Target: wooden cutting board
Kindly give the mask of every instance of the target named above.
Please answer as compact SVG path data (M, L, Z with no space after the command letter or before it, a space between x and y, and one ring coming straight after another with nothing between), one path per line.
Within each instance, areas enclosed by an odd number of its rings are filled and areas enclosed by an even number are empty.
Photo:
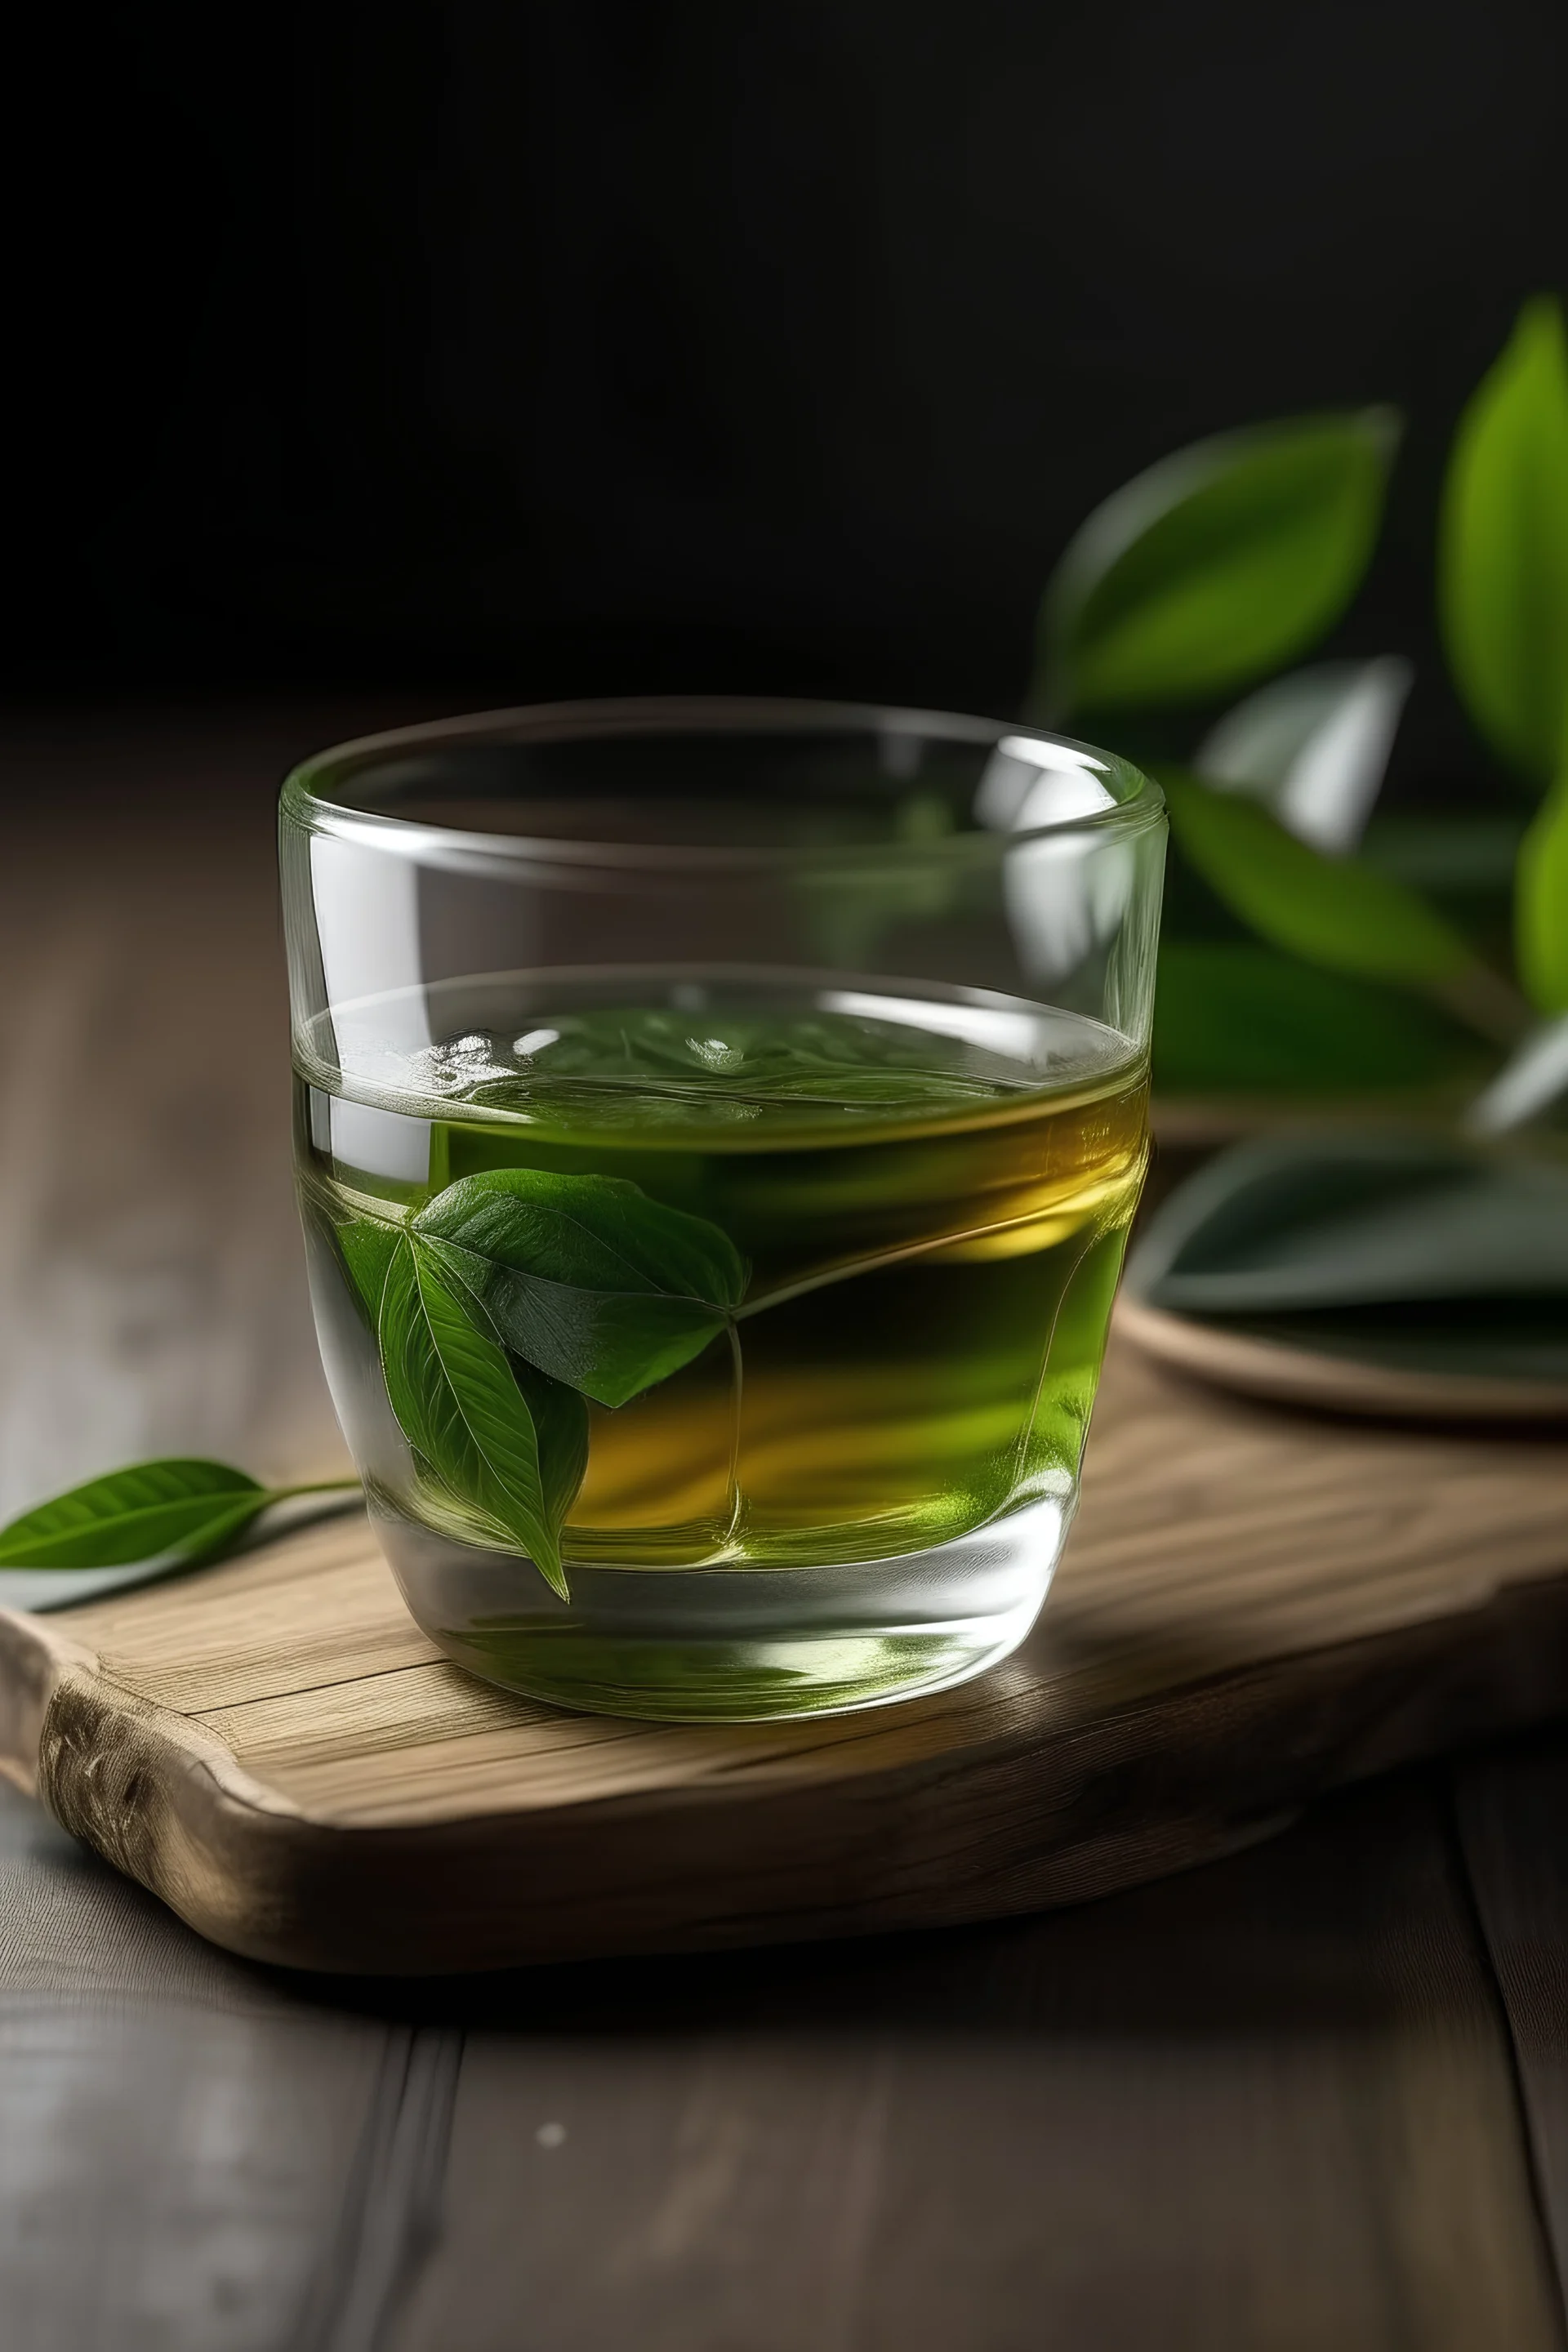
M216 1942L255 1958L326 1970L435 1972L608 1953L756 1943L948 1922L1077 1901L1215 1856L1281 1826L1315 1792L1479 1732L1528 1723L1568 1705L1568 1446L1533 1435L1377 1429L1298 1415L1192 1384L1113 1344L1092 1438L1082 1512L1047 1612L1020 1654L980 1681L937 1697L808 1725L684 1728L574 1717L506 1696L447 1664L408 1619L362 1519L341 1519L279 1539L225 1567L40 1618L0 1612L0 1765L73 1831Z

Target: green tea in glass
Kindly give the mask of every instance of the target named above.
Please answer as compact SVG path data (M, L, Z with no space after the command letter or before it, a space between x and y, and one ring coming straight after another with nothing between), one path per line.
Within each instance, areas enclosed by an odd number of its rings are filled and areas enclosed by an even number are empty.
M1067 1531L1123 1244L1146 1164L1147 1052L1164 824L1156 789L1121 760L1054 737L979 720L834 706L671 701L537 709L382 737L313 760L285 786L280 830L293 1000L300 1187L323 1361L384 1550L416 1619L451 1658L499 1685L573 1707L650 1718L741 1720L858 1708L955 1684L1008 1654L1038 1614Z

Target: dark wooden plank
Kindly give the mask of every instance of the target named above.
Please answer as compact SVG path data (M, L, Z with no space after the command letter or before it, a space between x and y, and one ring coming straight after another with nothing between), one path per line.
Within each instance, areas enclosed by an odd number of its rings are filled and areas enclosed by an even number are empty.
M48 2094L29 2142L53 2153L20 2179L10 2139L7 2210L44 2237L3 2245L23 2352L145 2345L499 2349L836 2347L1546 2347L1559 2344L1495 2012L1436 1806L1418 1786L1368 1790L1245 1859L1068 1916L982 1931L717 1962L656 1962L416 1988L339 1987L333 2006L207 1952L132 1889L85 1863L68 1928L58 1893L6 1906L91 1958L89 1979L105 1990L114 1939L93 1905L130 1906L134 1978L163 2001L77 2003L81 2032L30 2044ZM440 2158L458 2032L469 2045L445 2194ZM28 2078L5 2044L6 2112L16 2115Z
M0 751L9 792L0 887L0 1060L8 1114L0 1135L0 1279L8 1342L0 1361L0 1514L106 1462L163 1448L236 1454L265 1471L341 1458L312 1346L288 1176L287 1041L274 883L273 798L282 765L339 723L327 719L6 726ZM399 2204L383 2192L405 2171L413 2036L395 2022L300 2001L284 1981L226 1958L0 1787L0 2260L5 2352L291 2352L310 2327L321 2352L357 2352L385 2316L389 2266L367 2215L402 2211L401 2242L417 2243L421 2190ZM423 2042L450 2072L451 2042Z
M1513 2041L1534 2157L1538 2195L1568 2306L1568 1734L1560 1731L1537 1741L1459 1763L1453 1775L1458 1820L1482 1926L1497 1974Z
M373 2342L348 2323L384 2303L385 2256L364 2237L365 2184L384 2179L412 2036L395 2023L299 2002L283 1981L230 1960L198 1940L151 1898L76 1848L11 1790L0 1790L0 2263L6 2352L281 2352L307 2341L314 2352L353 2352ZM422 2242L394 2199L390 2209L406 2246ZM315 2314L331 2318L332 2331L302 2332Z
M1438 1790L1405 1780L1336 1801L1286 1837L1228 1864L1063 1916L946 1935L732 1959L611 1965L425 1991L427 2008L468 2024L442 2242L415 2289L395 2352L500 2352L526 2339L531 2352L1028 2352L1058 2342L1081 2352L1384 2352L1560 2347L1556 2299L1532 2209L1507 2047Z
M462 2035L447 2027L393 2027L335 2229L318 2261L311 2292L288 2341L289 2352L381 2352L398 2323L405 2299L441 2235L451 2119L463 2053Z

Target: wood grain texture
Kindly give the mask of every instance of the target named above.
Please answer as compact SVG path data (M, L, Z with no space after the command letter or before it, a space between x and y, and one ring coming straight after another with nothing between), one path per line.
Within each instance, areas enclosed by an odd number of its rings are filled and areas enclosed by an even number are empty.
M1333 1801L1288 1834L1228 1863L1072 1912L921 1937L479 1979L426 1996L446 2012L460 1999L468 2042L454 2118L444 2233L415 2285L388 2352L505 2352L521 2341L542 2352L1324 2352L1561 2351L1552 2285L1531 2211L1526 2155L1493 1994L1439 1792L1405 1780Z
M1462 1763L1453 1773L1458 1824L1479 1915L1509 2021L1528 2117L1541 2207L1562 2280L1568 2284L1568 1745L1560 1735L1553 1740Z
M255 1957L318 1969L422 1970L896 1927L1072 1902L1223 1853L1267 1832L1320 1790L1479 1730L1540 1719L1568 1694L1568 1457L1549 1445L1308 1423L1184 1385L1133 1358L1113 1354L1094 1436L1081 1520L1041 1625L1018 1656L981 1681L922 1702L805 1725L682 1728L566 1716L476 1684L443 1661L406 1619L362 1521L341 1521L287 1538L221 1570L37 1619L0 1622L0 1755L63 1822L216 1940Z
M309 2007L280 1984L203 1944L140 1888L97 1864L13 1791L0 1788L0 2333L11 2352L292 2352L308 2313L344 2302L358 2271L355 2186L379 2141L380 2118L410 2036L396 2021Z

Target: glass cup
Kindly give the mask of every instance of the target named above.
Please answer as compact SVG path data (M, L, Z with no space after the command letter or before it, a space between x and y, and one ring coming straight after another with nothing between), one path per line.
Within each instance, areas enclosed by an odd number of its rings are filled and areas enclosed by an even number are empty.
M531 709L379 736L312 759L283 787L281 855L292 998L300 1186L322 1358L383 1548L417 1622L458 1664L502 1685L575 1708L651 1718L741 1720L858 1708L959 1683L1012 1652L1041 1608L1068 1527L1123 1245L1146 1166L1149 1033L1165 827L1158 789L1121 759L1022 727L901 710L762 701L659 700Z

